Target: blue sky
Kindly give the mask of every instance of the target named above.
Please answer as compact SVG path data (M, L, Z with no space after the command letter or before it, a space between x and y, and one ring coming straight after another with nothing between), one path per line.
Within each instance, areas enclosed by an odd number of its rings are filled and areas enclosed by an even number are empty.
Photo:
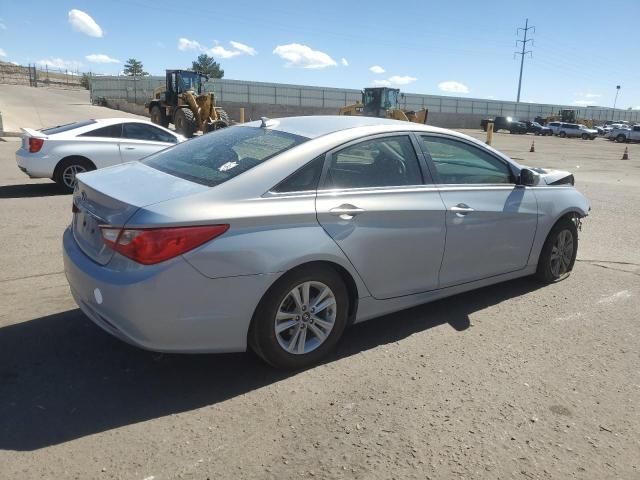
M165 68L188 67L200 52L209 52L222 64L226 78L352 88L388 83L406 92L515 100L520 57L514 58L516 30L527 18L536 27L533 58L526 58L521 100L532 102L612 106L616 85L621 85L618 108L640 108L640 57L634 36L640 22L640 1L629 0L619 4L588 0L473 1L435 2L428 1L396 2L370 0L366 2L336 1L279 1L185 2L150 0L20 0L3 0L0 5L0 60L23 64L36 63L102 73L117 74L128 57L138 58L150 74L163 74Z

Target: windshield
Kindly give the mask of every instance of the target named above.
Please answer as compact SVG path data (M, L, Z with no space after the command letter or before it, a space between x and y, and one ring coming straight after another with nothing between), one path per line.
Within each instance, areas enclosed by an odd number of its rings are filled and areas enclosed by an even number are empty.
M387 109L395 108L398 104L398 91L394 90L387 90L387 94L385 98L383 100L382 108Z
M201 85L201 76L194 72L181 72L179 76L179 91L184 92L190 90L200 93Z
M222 129L185 142L147 157L142 163L175 176L208 186L218 185L291 148L308 140L308 138L279 131L253 127L234 126Z

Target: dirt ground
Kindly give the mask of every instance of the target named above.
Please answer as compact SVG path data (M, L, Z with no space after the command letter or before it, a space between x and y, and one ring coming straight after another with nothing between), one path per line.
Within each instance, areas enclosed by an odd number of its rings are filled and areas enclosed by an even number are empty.
M547 287L526 278L464 294L354 326L347 331L335 354L323 365L296 374L271 371L252 354L216 355L164 355L141 351L112 338L86 319L73 303L61 267L61 233L71 218L70 196L60 194L49 181L30 181L17 169L13 155L19 144L0 142L0 432L0 479L215 479L248 478L449 479L640 479L640 222L635 210L640 203L640 145L629 145L631 161L620 160L624 147L602 139L591 141L535 137L536 153L528 153L533 136L497 134L493 145L527 165L563 168L575 172L578 187L592 202L592 214L584 223L575 271L567 280ZM467 132L483 138L482 131Z

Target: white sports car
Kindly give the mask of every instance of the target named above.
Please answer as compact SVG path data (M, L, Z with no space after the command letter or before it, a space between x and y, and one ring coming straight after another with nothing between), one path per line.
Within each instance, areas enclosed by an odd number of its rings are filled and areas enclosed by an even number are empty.
M94 119L38 130L23 128L22 143L21 147L16 153L16 160L19 168L31 178L50 178L67 190L72 192L76 183L76 174L140 159L158 151L186 140L183 136L145 120L129 118L111 118L109 119Z

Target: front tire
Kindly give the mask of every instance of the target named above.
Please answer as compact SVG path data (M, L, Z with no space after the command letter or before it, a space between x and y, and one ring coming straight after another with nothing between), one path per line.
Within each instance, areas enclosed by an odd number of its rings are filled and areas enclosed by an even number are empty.
M566 132L562 131L560 132L559 133L559 137L564 138L566 137Z
M589 135L585 133L584 132L581 136L581 137L583 140L587 140L589 139Z
M536 278L545 283L552 283L560 281L568 277L573 268L576 258L578 246L578 232L575 224L571 219L563 218L553 227L546 240L539 258L536 274Z
M150 110L150 118L153 123L164 127L168 127L169 121L163 109L158 105L153 105Z
M195 132L197 127L194 115L190 109L186 108L178 108L174 114L174 120L173 122L177 133L182 135L187 138L191 138Z
M616 137L616 142L623 143L627 140L626 139L625 135L621 134Z
M81 157L70 157L63 160L57 165L52 179L65 191L71 194L74 190L77 182L76 175L85 172L95 170L96 168L94 164L85 158Z
M297 269L290 272L277 281L266 293L256 309L249 333L248 342L253 351L274 367L285 369L301 369L317 363L333 349L340 338L347 323L349 307L349 299L346 286L338 273L328 266L311 266Z

